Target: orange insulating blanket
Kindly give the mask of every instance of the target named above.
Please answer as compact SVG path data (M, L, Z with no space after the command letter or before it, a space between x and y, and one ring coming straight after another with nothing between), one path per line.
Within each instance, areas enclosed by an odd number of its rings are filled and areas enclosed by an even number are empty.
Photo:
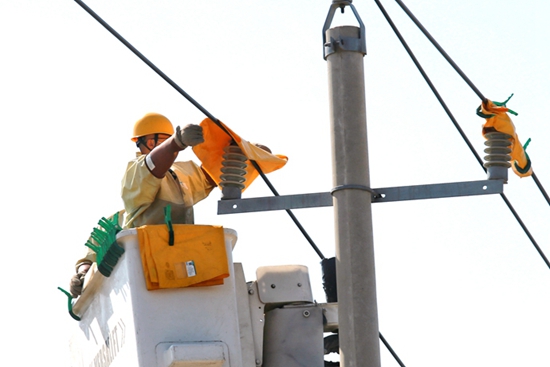
M202 166L215 181L219 186L224 151L223 148L229 146L233 139L241 149L244 155L250 160L254 160L262 170L266 174L282 168L288 160L286 156L272 154L243 139L224 124L220 122L221 125L229 132L230 136L211 120L207 118L200 123L202 127L205 141L193 147L194 153L202 163ZM251 163L247 161L247 165L243 191L260 175Z
M511 147L512 152L510 153L511 159L511 165L514 172L520 177L526 177L532 174L531 162L523 146L522 146L516 133L514 124L508 114L508 112L518 115L505 106L506 102L500 103L486 100L478 107L477 114L486 119L482 132L483 137L487 133L496 131L510 135Z
M229 270L223 230L222 226L173 224L174 246L169 246L169 230L167 225L147 225L137 228L141 257L147 289L152 290L164 288L176 288L194 286L206 286L223 284L223 279L229 276Z

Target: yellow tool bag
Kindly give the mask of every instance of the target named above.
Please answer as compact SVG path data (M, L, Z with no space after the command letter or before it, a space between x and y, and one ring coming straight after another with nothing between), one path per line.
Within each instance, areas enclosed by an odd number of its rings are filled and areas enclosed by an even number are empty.
M511 96L504 102L494 102L490 100L485 101L477 108L477 115L486 119L482 132L483 137L487 133L496 131L510 135L511 149L511 165L514 172L520 177L526 177L532 175L531 161L525 150L530 140L523 146L522 146L516 133L514 125L507 112L517 115L518 114L505 106Z
M272 154L243 139L222 123L219 123L228 131L229 135L211 120L206 117L200 124L203 128L204 142L193 147L194 153L201 162L203 167L215 181L218 186L221 181L220 176L223 161L224 149L233 141L240 147L244 155L249 159L255 161L265 174L272 172L281 168L285 165L288 159L286 156ZM257 178L259 174L255 168L250 164L247 165L245 179L243 183L244 187L243 191Z
M222 226L176 224L168 226L162 225L147 225L137 228L140 252L147 289L152 290L156 289L219 285L223 284L223 279L229 276L228 260L225 245L224 232Z

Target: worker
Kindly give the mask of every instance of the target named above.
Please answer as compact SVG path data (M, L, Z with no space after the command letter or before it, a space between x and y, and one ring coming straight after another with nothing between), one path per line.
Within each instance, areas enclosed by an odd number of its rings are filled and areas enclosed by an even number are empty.
M204 141L202 126L190 124L182 128L178 126L175 131L170 121L163 115L156 113L148 113L136 122L134 126L132 139L136 144L139 150L137 157L128 163L127 169L123 178L121 194L126 212L126 218L124 228L138 227L147 224L165 224L165 208L170 204L171 212L171 217L174 224L194 224L193 205L206 198L216 185L213 179L200 167L192 161L175 162L179 152L190 146L194 146Z
M135 158L128 163L122 182L121 194L125 208L119 218L124 218L120 225L124 228L131 228L146 225L165 223L165 208L170 205L172 224L194 224L193 205L206 198L217 184L203 168L191 161L176 162L178 153L190 146L194 146L204 142L203 131L201 125L189 124L182 128L176 127L175 131L169 119L159 113L148 113L134 124L132 140L139 150ZM84 277L95 260L95 253L89 250L87 255L75 263L76 274L71 277L70 288L71 294L75 297L81 294ZM270 153L270 148L260 144L253 144Z
M136 143L139 150L135 159L129 162L122 183L122 197L125 209L119 212L120 223L123 228L138 227L145 224L163 224L165 219L164 208L169 204L171 208L171 217L174 224L190 224L194 223L193 205L207 197L216 185L210 176L192 161L182 162L175 162L179 152L190 146L194 146L204 141L201 126L190 124L182 128L178 126L175 132L171 122L163 115L156 113L148 113L134 124L132 140ZM95 252L88 248L85 256L78 260L75 265L75 272L70 281L70 293L75 298L81 295L85 276L97 258Z

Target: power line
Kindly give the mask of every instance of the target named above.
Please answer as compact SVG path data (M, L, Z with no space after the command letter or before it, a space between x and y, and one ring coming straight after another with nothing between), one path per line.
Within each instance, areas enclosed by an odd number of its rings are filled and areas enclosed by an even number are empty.
M447 114L455 127L458 131L468 146L478 162L486 173L486 169L483 165L483 162L466 135L456 120L439 93L422 67L414 54L397 28L389 15L379 0L375 0L382 13L407 52ZM401 0L396 0L419 27L451 64L480 98L485 99L479 90L475 86L450 58L447 54L437 43L414 16L405 6ZM550 263L538 244L503 192L500 195L526 234L541 257L550 270Z
M395 0L411 19L419 28L424 34L432 43L443 56L451 65L470 87L478 96L482 101L486 101L486 99L480 91L470 80L462 71L458 66L449 56L445 51L435 40L431 35L423 26L409 9L405 5L401 0Z
M401 360L387 341L380 332L379 334L379 337L388 350L401 367L406 367L404 363Z
M531 175L537 186L548 203L550 206L550 198L543 187L536 175L534 171Z
M463 79L483 102L486 102L487 100L477 87L471 81L452 59L432 36L422 24L406 6L402 0L395 0L403 10L409 17L417 26L421 31L430 41L434 46L449 63L455 70ZM550 206L550 198L546 192L544 188L536 176L534 171L531 176L545 199Z

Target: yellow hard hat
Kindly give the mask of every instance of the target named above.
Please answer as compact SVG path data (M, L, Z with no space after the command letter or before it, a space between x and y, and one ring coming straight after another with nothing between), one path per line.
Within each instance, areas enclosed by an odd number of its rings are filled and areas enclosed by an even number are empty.
M148 113L134 124L132 141L136 142L138 138L146 135L155 134L162 134L173 135L174 131L172 124L169 119L162 115L157 113Z

